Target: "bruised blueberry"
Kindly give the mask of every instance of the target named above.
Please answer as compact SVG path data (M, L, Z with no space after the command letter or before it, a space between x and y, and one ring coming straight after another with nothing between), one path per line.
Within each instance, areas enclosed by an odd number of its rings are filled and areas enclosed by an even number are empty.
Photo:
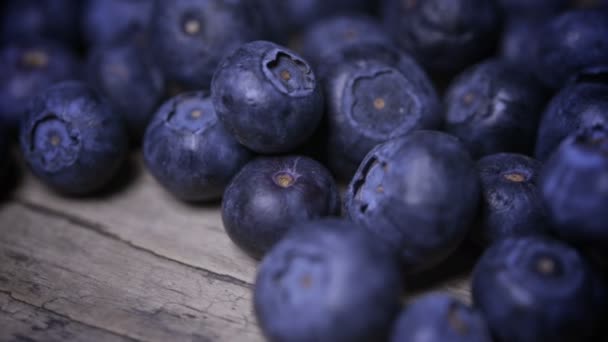
M489 248L479 261L474 270L472 282L472 293L475 304L480 309L497 341L519 341L524 342L551 341L562 342L597 341L591 337L599 330L598 322L604 317L607 293L605 282L577 250L559 241L537 236L526 236L501 240Z
M440 128L441 122L441 110L436 91L425 73L413 59L402 53L387 53L365 58L353 58L336 65L335 70L331 71L325 80L326 113L328 124L328 160L330 167L334 173L345 179L351 179L359 165L369 151L377 145L415 130Z
M256 152L266 154L287 152L301 145L312 136L320 121L323 114L323 99L320 85L313 71L307 62L290 50L270 42L257 41L242 45L222 61L213 78L212 87L213 102L219 118L228 130L242 144Z
M480 175L483 197L480 221L478 227L475 238L478 242L486 244L515 235L542 234L547 233L547 222L540 192L538 179L541 167L541 163L525 155L504 153L487 156L478 161L477 168Z
M26 117L21 126L20 135L21 150L27 163L35 175L48 185L61 193L77 195L89 194L107 184L119 168L127 153L127 135L122 119L112 111L108 103L97 95L94 91L83 83L74 81L67 81L52 86L35 96L30 103Z
M307 342L312 341L350 341L354 342L385 341L394 317L398 312L402 283L399 268L392 254L368 232L351 222L333 219L294 224L285 238L268 253L259 266L254 291L254 308L259 325L269 341Z
M231 179L248 161L252 157L252 153L242 146L226 131L218 120L208 92L191 92L181 94L169 100L158 109L147 129L144 137L143 146L144 159L149 170L162 185L177 197L186 201L207 201L219 199Z
M348 188L345 200L348 215L355 222L373 232L390 246L397 250L407 271L414 272L433 266L446 258L460 243L466 237L478 211L480 195L480 187L475 165L462 143L456 138L445 133L430 131L415 131L403 137L391 140L374 148L365 158Z
M560 236L569 241L604 248L608 247L608 210L608 145L608 127L599 125L589 128L584 128L567 137L545 164L541 177L541 191L554 231Z
M545 102L545 90L531 75L510 64L497 60L490 60L470 68L453 81L447 93L445 101L446 109L446 131L460 138L467 147L473 157L477 159L486 155L503 152L511 152L527 154L532 153L540 115Z
M62 81L80 78L80 67L76 57L68 50L62 46L54 43L41 41L21 42L8 45L0 50L0 119L11 129L15 129L23 117L28 101L34 96L53 84Z
M260 257L282 238L291 226L296 223L322 217L339 215L340 207L340 197L332 176L321 164L310 158L298 156L289 156L285 157L261 157L247 164L233 179L224 194L222 205L222 218L225 229L232 241L250 255Z

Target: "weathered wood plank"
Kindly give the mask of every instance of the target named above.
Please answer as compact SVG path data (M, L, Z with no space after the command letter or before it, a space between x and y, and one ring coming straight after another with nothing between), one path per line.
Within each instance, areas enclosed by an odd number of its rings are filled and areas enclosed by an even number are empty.
M232 243L224 232L218 205L202 206L195 206L179 202L160 187L148 173L143 170L143 163L139 161L134 163L138 171L137 177L129 184L115 193L99 197L73 199L58 196L33 178L28 171L15 195L22 202L48 208L68 215L96 226L101 230L116 236L132 245L180 262L252 283L255 273L256 261L244 254Z
M183 265L135 248L110 236L102 235L92 227L77 225L62 217L33 210L16 203L9 203L0 209L0 291L18 300L92 327L98 327L110 333L146 341L257 341L261 339L251 308L251 292L249 287L237 281Z
M114 342L132 342L136 340L125 337L96 328L85 325L43 309L28 304L14 299L7 294L0 292L0 341L17 342L31 342L35 341L56 342L85 341Z

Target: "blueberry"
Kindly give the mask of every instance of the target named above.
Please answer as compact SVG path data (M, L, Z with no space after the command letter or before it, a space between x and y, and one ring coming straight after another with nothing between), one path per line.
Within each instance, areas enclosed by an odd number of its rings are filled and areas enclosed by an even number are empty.
M477 168L480 175L483 197L481 215L478 230L475 237L479 242L486 244L515 235L542 234L546 233L546 221L545 212L541 198L540 191L537 187L541 163L527 156L518 154L501 153L487 156L478 161Z
M386 27L400 46L406 51L410 53L432 73L452 73L457 72L492 53L500 28L500 13L495 1L481 0L432 0L420 1L386 0L383 9L383 16Z
M180 199L188 201L207 201L219 199L231 179L253 155L233 139L218 121L208 92L203 91L182 94L170 99L160 107L147 128L143 143L144 159L149 170L162 185Z
M292 51L270 42L256 41L242 45L223 60L214 75L212 85L213 101L220 120L240 143L259 153L278 153L287 152L301 145L313 134L319 123L323 114L323 100L321 88L312 69L306 61Z
M371 57L351 58L337 65L325 79L325 92L329 142L327 147L329 164L334 173L345 179L351 179L366 154L376 145L418 129L430 129L439 128L441 124L441 108L435 89L423 70L408 55L401 53L379 54Z
M554 228L559 235L573 242L580 242L591 245L608 246L608 210L608 145L608 126L598 126L581 129L567 138L554 153L544 166L541 178L541 192Z
M530 236L501 240L488 249L479 261L474 270L472 282L472 292L475 303L483 313L490 328L498 341L518 341L523 342L552 341L556 342L575 341L593 341L591 337L603 313L606 302L606 287L599 275L593 271L591 267L578 251L561 242L544 237Z
M417 131L397 139L391 140L374 148L365 158L349 186L345 199L346 209L350 218L368 229L399 251L402 260L407 270L413 272L433 266L447 257L467 235L468 231L476 216L480 197L480 187L475 165L465 148L456 138L441 132L425 131Z
M570 11L556 17L545 24L539 35L537 51L536 66L537 75L546 85L557 89L561 87L567 82L575 78L580 74L602 72L608 72L608 42L606 38L608 34L608 11L579 10L577 11Z
M260 257L283 237L292 224L322 217L338 215L340 210L340 197L334 181L330 174L321 164L310 158L298 156L289 156L285 157L261 157L247 164L233 179L225 192L222 204L222 220L229 237L246 252L255 257Z
M514 152L528 154L532 153L540 114L545 102L545 90L531 75L514 66L498 60L489 60L470 68L453 81L446 95L445 101L446 111L446 131L458 137L463 141L474 158L479 158L489 154L504 152Z
M123 41L106 46L100 46L90 53L88 63L89 77L97 90L110 101L114 111L123 116L133 140L137 142L141 138L150 119L164 95L164 80L161 72L143 48L129 41Z
M30 42L26 41L5 46L0 51L0 119L6 123L10 129L16 128L23 115L30 98L54 83L65 80L80 78L80 66L75 56L68 50L58 44L42 41Z
M94 46L102 45L103 46L113 43L119 40L125 40L144 36L148 29L154 0L87 0L82 20L82 28L85 39L89 45Z
M492 338L485 321L479 311L446 294L440 293L431 293L414 300L402 311L392 330L391 342L491 342Z
M499 55L503 59L508 62L515 65L519 68L530 72L534 72L534 65L536 56L535 52L536 44L540 30L541 30L543 21L539 19L521 19L517 18L508 22L503 30Z
M401 275L392 255L372 236L352 223L333 219L310 222L294 226L289 233L264 259L259 267L254 292L254 307L259 324L269 341L299 342L318 341L381 341L385 339L393 319L398 312L401 287Z
M223 56L245 42L261 38L263 31L258 15L259 10L254 5L255 1L235 0L202 1L198 0L178 0L174 1L156 0L153 11L150 27L152 42L156 57L167 78L172 81L187 89L208 89L215 69Z
M380 23L372 17L360 14L358 15L348 15L332 17L318 22L307 29L303 34L301 40L301 48L302 54L313 66L319 75L319 69L328 69L332 68L332 63L340 62L346 50L364 45L393 46L393 41L383 29Z
M591 83L582 83L580 84L574 84L566 87L556 94L546 107L540 123L537 138L535 154L536 158L542 161L546 160L565 138L579 128L591 127L599 124L608 125L608 85L595 84Z
M79 32L78 28L81 11L81 0L8 0L5 5L0 16L0 39L5 43L17 42L18 41L44 38L50 40L56 40L68 45L77 45L79 37Z
M22 124L20 135L21 150L33 173L48 185L62 193L75 195L88 194L99 189L111 179L121 164L127 152L127 137L124 124L120 117L112 112L108 103L103 100L91 89L83 83L74 81L66 81L52 86L33 97L28 107L28 113Z

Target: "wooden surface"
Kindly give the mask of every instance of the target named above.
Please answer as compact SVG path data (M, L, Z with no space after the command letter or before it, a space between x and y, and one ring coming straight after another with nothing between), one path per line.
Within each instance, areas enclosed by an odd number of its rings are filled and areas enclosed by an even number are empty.
M230 241L223 230L218 205L196 206L178 202L168 194L143 170L140 162L134 161L127 172L121 173L127 180L114 186L113 191L89 198L70 199L57 196L28 174L23 177L14 193L0 206L0 341L263 341L251 308L252 284L255 274L256 262L238 250ZM445 289L466 300L469 296L467 277L453 271L459 267L448 265L423 279L412 279L410 293L415 295L430 289Z

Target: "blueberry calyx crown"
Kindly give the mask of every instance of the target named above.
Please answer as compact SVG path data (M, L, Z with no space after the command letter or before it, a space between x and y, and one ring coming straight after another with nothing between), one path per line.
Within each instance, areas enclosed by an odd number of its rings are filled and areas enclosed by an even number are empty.
M561 266L558 260L551 256L547 255L541 255L536 258L534 262L534 269L536 273L545 276L558 276L561 272Z
M298 97L302 96L306 96L313 92L316 82L314 75L310 66L303 60L285 51L275 49L268 53L263 60L263 71L267 79L274 85L276 89L285 94Z
M36 49L32 49L24 52L21 56L20 63L21 61L22 66L31 69L41 69L47 66L49 62L49 58L48 54L44 51Z
M289 172L283 171L279 172L278 172L273 175L273 180L275 184L282 188L288 188L292 186L296 181L296 177Z
M508 171L504 173L503 172L502 177L509 182L516 183L523 183L528 181L529 179L529 175L525 173L518 171Z
M54 172L73 164L77 158L80 145L80 140L77 134L72 131L67 123L55 114L49 113L36 122L32 127L29 147L31 152L36 155L45 169L50 172Z

